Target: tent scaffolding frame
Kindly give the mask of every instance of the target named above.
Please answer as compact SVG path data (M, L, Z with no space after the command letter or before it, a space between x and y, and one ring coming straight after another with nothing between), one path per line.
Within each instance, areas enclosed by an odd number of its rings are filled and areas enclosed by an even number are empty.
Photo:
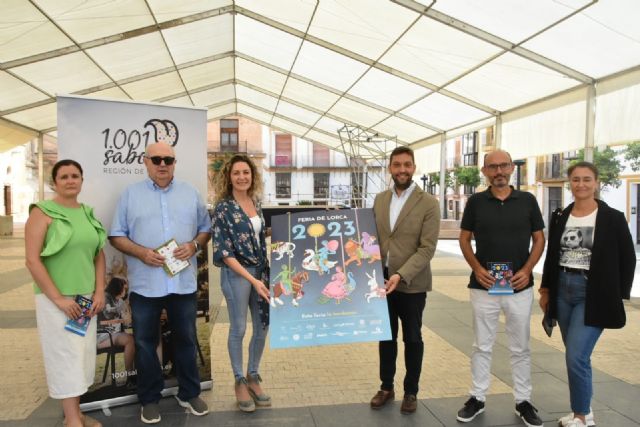
M340 150L345 157L350 168L351 192L351 207L367 207L372 206L374 195L387 188L388 176L387 160L389 152L399 145L397 138L381 136L376 132L352 125L346 124L338 130L340 141Z

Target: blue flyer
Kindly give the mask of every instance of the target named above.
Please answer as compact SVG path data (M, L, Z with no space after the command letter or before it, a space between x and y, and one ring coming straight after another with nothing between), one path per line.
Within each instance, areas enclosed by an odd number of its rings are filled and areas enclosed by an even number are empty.
M512 262L488 262L488 272L494 277L495 281L491 288L488 291L490 295L510 295L514 293L511 281L513 274Z
M66 323L64 329L84 337L88 328L91 319L90 312L92 304L92 300L84 297L81 295L76 295L75 301L80 307L81 311L81 315L76 319L68 319Z
M380 253L372 209L351 209L347 210L323 210L276 216L272 217L271 258L271 309L270 348L284 348L390 340L391 335Z

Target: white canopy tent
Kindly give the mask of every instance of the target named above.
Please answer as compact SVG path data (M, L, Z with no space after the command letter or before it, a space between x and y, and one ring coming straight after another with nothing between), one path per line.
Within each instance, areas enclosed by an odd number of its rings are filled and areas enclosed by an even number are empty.
M0 151L25 142L38 133L56 132L56 93L66 93L207 107L209 120L236 114L337 150L340 145L338 130L347 123L417 148L443 141L447 137L497 121L501 145L522 157L640 137L640 3L636 0L451 0L423 1L401 0L181 0L2 0L0 20Z

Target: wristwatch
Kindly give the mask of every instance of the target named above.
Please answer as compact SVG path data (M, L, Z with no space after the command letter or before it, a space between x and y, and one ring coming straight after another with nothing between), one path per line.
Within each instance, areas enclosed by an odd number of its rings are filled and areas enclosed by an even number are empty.
M195 255L198 255L201 251L201 247L197 240L195 239L191 242L194 244L195 248Z

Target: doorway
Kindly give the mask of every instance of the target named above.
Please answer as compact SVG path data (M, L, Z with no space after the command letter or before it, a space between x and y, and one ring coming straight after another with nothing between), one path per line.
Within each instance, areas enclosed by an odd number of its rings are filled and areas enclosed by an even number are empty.
M11 186L9 185L4 185L3 199L4 203L4 215L9 217L12 213L12 203L11 190Z
M562 199L562 187L548 187L548 208L547 212L548 224L550 224L551 214L558 208L563 208Z

